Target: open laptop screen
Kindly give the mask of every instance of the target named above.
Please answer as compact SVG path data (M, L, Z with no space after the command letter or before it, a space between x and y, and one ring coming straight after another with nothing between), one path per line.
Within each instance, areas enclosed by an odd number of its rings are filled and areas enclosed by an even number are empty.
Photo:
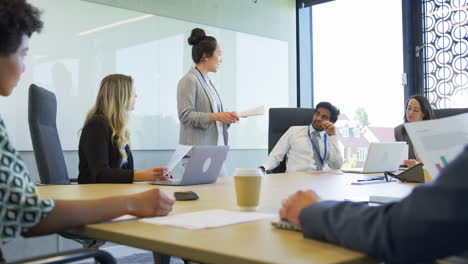
M343 172L364 173L376 173L388 171L397 171L402 160L404 156L406 147L406 142L372 142L369 147L368 152L365 163L363 168L347 169L342 169Z

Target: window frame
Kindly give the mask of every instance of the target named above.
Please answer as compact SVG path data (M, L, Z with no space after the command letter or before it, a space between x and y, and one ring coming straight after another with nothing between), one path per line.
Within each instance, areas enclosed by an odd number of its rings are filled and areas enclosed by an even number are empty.
M412 95L424 95L424 84L423 55L415 52L420 50L423 44L423 31L422 0L402 0L402 23L403 45L403 61L402 84L404 84L404 99L405 103ZM314 107L314 92L313 81L314 77L313 64L313 41L312 18L312 6L336 0L296 0L296 31L297 65L297 107Z

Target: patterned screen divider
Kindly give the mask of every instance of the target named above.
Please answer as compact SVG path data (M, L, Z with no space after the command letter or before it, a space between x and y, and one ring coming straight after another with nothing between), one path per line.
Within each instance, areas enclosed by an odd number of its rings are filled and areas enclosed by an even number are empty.
M424 91L432 106L437 109L446 108L455 108L468 107L468 0L422 0L423 9L423 23L424 45L416 50L423 48L424 68Z

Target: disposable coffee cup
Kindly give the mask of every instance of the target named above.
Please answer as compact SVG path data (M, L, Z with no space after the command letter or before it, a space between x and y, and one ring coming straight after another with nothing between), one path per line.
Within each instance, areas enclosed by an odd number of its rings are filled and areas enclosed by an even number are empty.
M234 178L236 195L237 203L241 211L255 211L258 209L259 203L261 184L262 178L265 174L259 169L245 169L241 168L239 169L235 169L234 174Z

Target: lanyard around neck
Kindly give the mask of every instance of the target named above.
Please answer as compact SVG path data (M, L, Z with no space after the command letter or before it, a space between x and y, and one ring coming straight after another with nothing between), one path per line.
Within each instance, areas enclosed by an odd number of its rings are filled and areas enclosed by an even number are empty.
M313 142L310 131L310 125L308 128L308 136L310 141L312 145L314 150L318 156L320 161L322 165L324 165L324 161L326 157L327 153L327 134L324 134L324 155L323 159L322 157L319 150L318 146Z
M204 76L201 72L196 66L195 68L199 73L202 78L208 87L209 89L211 83L211 87L213 87L213 89L216 94L211 95L214 96L218 97L218 98L220 102L219 96L216 90L216 88L215 90L211 82L211 80L209 85L208 83ZM219 112L223 111L222 110L220 104L217 104L218 113ZM211 92L210 92L211 94L213 93Z
M196 67L195 68L199 73L202 78L207 85L208 85L208 83L205 78L201 71Z

